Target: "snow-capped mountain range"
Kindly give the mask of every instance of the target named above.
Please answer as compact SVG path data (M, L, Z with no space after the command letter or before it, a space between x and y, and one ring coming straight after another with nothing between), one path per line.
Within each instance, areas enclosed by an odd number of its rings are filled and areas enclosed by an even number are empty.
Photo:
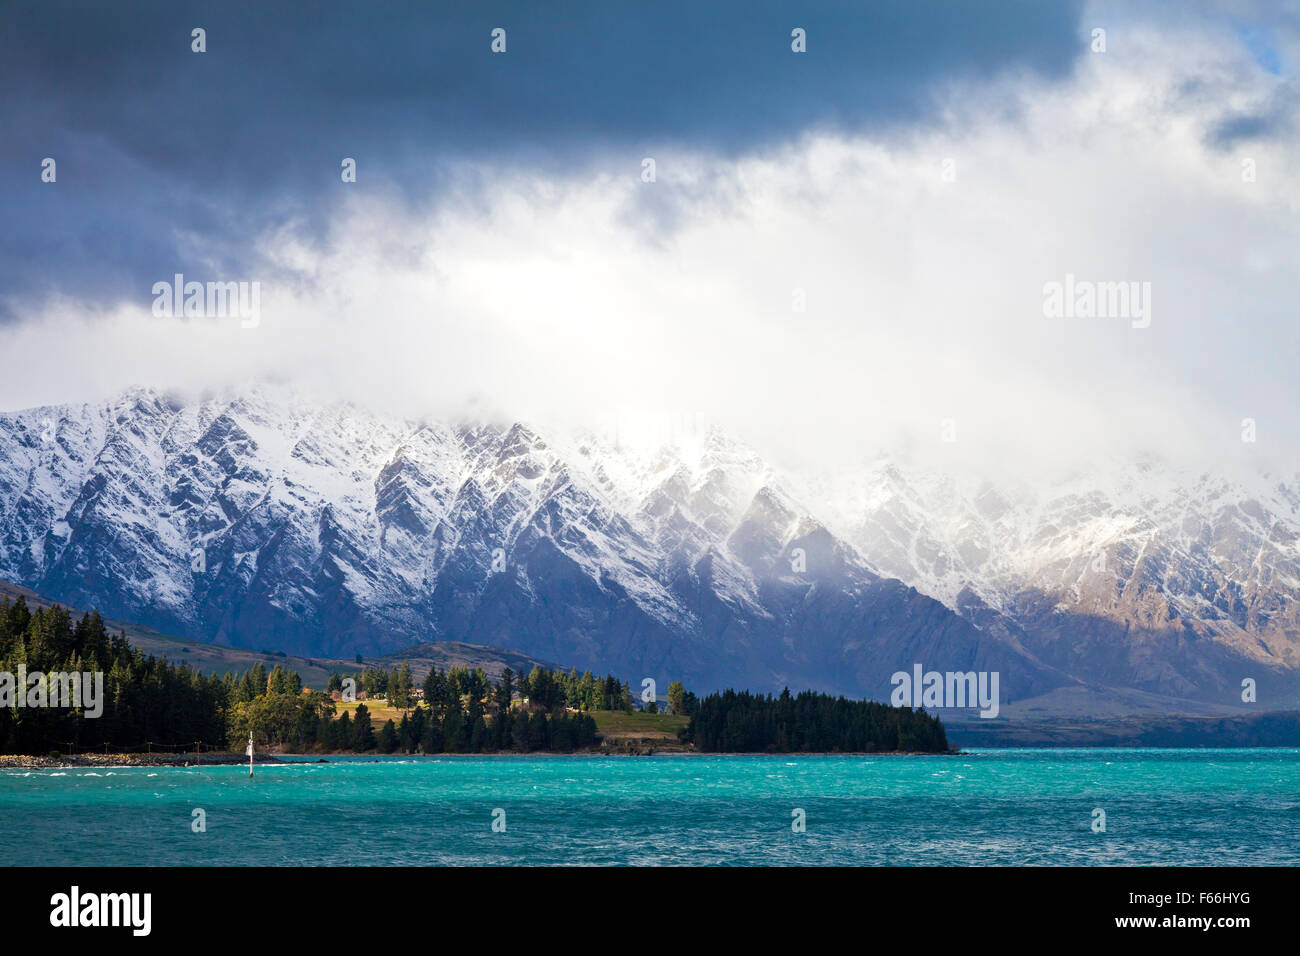
M807 687L885 698L897 669L999 670L1008 701L1063 691L1137 691L1228 707L1240 704L1242 678L1257 680L1262 707L1294 705L1300 681L1300 482L1262 478L1249 484L1139 465L1104 486L1084 475L1048 494L921 472L884 459L830 475L780 474L750 449L715 429L652 452L587 435L547 434L527 425L406 421L348 405L311 402L282 387L257 387L233 397L185 400L135 388L104 404L43 407L0 416L0 576L61 601L196 639L334 657L379 653L439 638L486 644L632 678L679 679L694 689Z

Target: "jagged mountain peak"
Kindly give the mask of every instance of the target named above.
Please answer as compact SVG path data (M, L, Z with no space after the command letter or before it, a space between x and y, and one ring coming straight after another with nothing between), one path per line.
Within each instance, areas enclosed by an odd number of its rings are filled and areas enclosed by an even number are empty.
M1183 471L1151 461L1062 480L1051 488L922 470L890 456L876 456L860 468L813 477L780 473L750 447L716 427L686 432L653 448L521 422L446 422L384 414L271 385L192 398L140 387L98 404L54 406L0 415L0 575L61 599L176 632L232 643L349 656L442 637L491 644L594 667L673 668L702 682L735 683L801 675L811 685L861 693L930 645L964 659L1000 659L1020 695L1081 679L1160 692L1227 694L1242 666L1282 675L1300 668L1300 505L1296 481Z

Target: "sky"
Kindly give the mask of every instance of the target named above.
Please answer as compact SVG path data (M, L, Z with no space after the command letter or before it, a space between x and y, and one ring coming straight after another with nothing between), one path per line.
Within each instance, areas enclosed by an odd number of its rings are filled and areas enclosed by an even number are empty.
M481 415L578 424L706 419L738 432L774 458L837 464L879 452L920 457L943 466L1045 474L1105 457L1169 456L1212 467L1229 462L1296 474L1300 441L1297 360L1297 83L1300 7L1293 3L905 3L131 3L7 3L0 13L0 337L7 357L0 409L102 399L131 384L197 390L279 380L328 396L421 416ZM154 286L180 273L189 281L259 283L258 317L156 315ZM1045 304L1053 285L1125 284L1135 295L1123 315L1054 314ZM356 182L343 182L343 159L356 160ZM55 159L55 182L42 181L44 159Z

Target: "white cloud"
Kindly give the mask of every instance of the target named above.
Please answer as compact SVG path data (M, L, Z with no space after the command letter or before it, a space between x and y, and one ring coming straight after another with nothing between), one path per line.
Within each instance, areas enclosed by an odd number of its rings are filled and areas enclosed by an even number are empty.
M1220 152L1206 144L1216 122L1269 101L1279 86L1229 34L1209 34L1203 25L1159 33L1134 23L1109 32L1107 53L1084 58L1072 82L1050 90L1004 80L993 88L952 91L948 126L882 141L813 137L779 151L731 162L703 156L658 155L658 182L640 183L640 157L611 159L598 179L553 181L516 167L477 173L485 191L445 199L431 215L388 201L350 202L325 237L302 237L292 225L260 240L271 276L292 269L300 281L263 285L261 326L242 330L235 319L154 319L146 299L89 319L64 302L6 334L13 353L26 358L0 386L4 407L89 398L130 383L199 386L273 375L355 400L434 415L456 415L470 399L510 417L595 422L617 407L631 416L697 414L739 429L777 457L842 460L886 448L954 464L1034 470L1139 450L1217 461L1255 455L1294 469L1297 254L1294 131ZM1124 319L1047 319L1042 312L1043 285L1070 273L1087 280L1151 282L1152 326L1136 330ZM1238 424L1247 416L1258 421L1259 444L1243 449ZM958 442L940 442L940 421L956 421ZM1242 182L1241 160L1255 160L1257 182ZM806 292L806 312L792 311L794 289ZM946 158L954 160L955 182L941 177Z

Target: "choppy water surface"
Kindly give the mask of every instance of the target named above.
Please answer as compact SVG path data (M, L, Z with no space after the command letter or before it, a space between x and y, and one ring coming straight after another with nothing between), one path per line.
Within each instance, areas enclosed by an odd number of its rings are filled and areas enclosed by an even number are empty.
M0 837L6 865L553 864L982 864L1108 864L1300 864L1300 750L1000 750L951 757L761 756L331 758L330 763L300 762L260 766L251 781L246 767L142 768L0 771ZM792 832L792 810L806 813L806 833ZM206 811L206 832L192 832L195 808ZM1093 832L1093 809L1106 812L1106 832ZM493 810L505 810L505 832L493 832Z

